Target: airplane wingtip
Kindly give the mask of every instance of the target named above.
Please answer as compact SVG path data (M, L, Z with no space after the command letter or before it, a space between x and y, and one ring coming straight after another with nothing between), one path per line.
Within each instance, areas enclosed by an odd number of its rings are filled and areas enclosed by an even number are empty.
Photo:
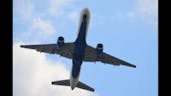
M136 68L136 65L132 64L132 67L135 68Z
M20 45L21 48L26 48L26 46L24 45Z

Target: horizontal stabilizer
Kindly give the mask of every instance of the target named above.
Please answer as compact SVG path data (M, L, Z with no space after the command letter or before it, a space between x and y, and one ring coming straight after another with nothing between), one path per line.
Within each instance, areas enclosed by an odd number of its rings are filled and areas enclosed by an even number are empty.
M60 81L54 81L53 80L52 85L57 85L70 86L70 80L62 80ZM94 93L94 89L83 83L79 81L76 87L90 91L93 91Z
M60 81L54 81L53 80L52 85L59 85L70 86L70 80L62 80Z

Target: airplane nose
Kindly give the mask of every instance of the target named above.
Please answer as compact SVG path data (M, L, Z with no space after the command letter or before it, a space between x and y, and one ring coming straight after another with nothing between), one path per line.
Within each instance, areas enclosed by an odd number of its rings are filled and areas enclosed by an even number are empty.
M90 15L90 12L88 8L84 8L82 11L83 15L84 14Z
M84 8L83 10L89 12L89 9L88 8Z

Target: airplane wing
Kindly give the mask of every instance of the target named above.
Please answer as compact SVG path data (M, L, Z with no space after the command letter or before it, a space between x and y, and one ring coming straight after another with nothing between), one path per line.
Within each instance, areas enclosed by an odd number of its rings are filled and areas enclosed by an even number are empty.
M74 43L65 43L64 46L63 46L59 48L58 48L57 44L49 44L35 45L21 45L20 47L32 49L34 49L40 52L43 52L51 54L59 54L61 56L68 58L72 58L72 52L74 45Z
M84 59L82 60L90 62L102 61L100 62L105 63L113 65L123 65L131 67L134 67L135 69L136 66L127 62L117 58L108 54L104 52L103 52L98 55L97 56L96 49L88 45L87 46L85 52Z

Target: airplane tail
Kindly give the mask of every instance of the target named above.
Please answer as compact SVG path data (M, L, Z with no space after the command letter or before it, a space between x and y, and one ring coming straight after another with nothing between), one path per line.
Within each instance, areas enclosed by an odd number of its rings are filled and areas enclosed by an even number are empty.
M83 83L79 81L78 82L76 87L90 91L94 92L94 89ZM54 81L53 80L52 85L57 85L70 86L70 80L62 80L60 81Z

